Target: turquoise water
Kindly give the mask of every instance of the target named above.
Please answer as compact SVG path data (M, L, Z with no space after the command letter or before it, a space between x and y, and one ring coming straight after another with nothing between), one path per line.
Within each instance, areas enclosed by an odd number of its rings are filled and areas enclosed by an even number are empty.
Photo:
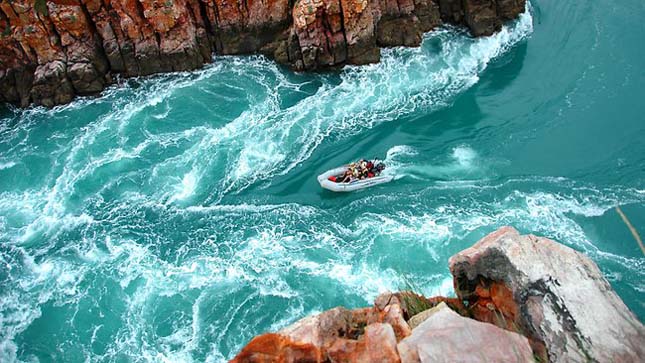
M447 258L500 226L513 225L521 231L551 237L587 254L597 263L625 302L642 320L645 316L645 257L613 207L620 206L636 228L645 235L645 119L643 106L645 79L645 4L641 0L534 1L531 10L494 37L474 40L452 28L428 34L421 48L385 50L381 64L324 74L294 74L260 57L225 57L200 71L129 80L107 90L102 98L82 99L55 109L3 110L0 122L0 357L2 362L220 362L232 357L253 335L280 328L304 316L338 305L353 307L368 305L379 292L412 286L428 295L453 293ZM321 190L314 178L324 171L358 157L385 157L397 181L362 192L340 195Z

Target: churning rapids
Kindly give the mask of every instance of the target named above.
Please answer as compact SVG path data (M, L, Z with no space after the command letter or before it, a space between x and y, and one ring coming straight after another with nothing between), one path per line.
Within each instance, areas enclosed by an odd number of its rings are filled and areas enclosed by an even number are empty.
M353 307L367 305L379 292L412 287L427 295L452 293L447 258L503 224L554 238L588 254L599 264L623 299L641 319L645 316L645 259L613 208L620 205L637 227L645 226L645 167L642 116L617 124L590 121L584 125L576 121L593 119L594 105L584 100L611 98L591 84L602 71L611 88L610 59L601 60L616 33L603 17L605 4L544 3L534 7L493 37L474 39L451 27L427 34L421 49L385 49L381 64L346 68L339 73L295 74L261 57L219 57L201 71L127 80L107 90L100 98L81 99L56 109L4 110L0 122L0 362L221 362L232 357L253 335L284 326L305 315L338 305ZM391 183L342 197L319 189L315 176L334 166L362 157L384 157L400 178ZM614 81L644 85L637 56L618 52L627 78ZM639 5L633 2L638 12L615 5L623 26L637 26ZM578 133L595 132L608 142L579 140ZM550 148L555 144L583 142L585 148Z

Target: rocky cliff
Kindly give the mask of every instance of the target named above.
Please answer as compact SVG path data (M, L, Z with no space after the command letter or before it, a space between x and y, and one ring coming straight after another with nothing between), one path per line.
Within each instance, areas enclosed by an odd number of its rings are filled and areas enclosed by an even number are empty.
M0 8L0 100L26 106L32 103L49 107L71 101L77 95L98 94L118 74L126 77L195 69L210 61L212 54L237 54L262 53L297 70L312 70L349 64L364 64L380 61L380 46L419 46L423 32L429 31L445 22L468 27L474 36L490 35L501 27L502 22L515 18L525 9L525 0L220 0L54 0L37 7L37 0L1 0Z
M386 293L379 296L372 307L352 310L336 308L299 321L277 332L260 335L249 342L232 361L233 363L284 362L380 362L384 363L485 362L640 362L645 355L645 327L629 310L612 289L595 264L582 254L551 240L530 235L523 236L509 226L487 236L472 247L457 254L449 260L457 298L434 297L428 298L410 292Z

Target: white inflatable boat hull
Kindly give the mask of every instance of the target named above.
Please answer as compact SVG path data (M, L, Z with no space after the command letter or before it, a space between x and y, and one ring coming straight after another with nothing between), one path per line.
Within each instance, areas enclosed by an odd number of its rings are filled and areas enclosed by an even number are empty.
M359 180L355 180L348 183L338 183L328 180L329 176L339 175L344 173L348 166L343 166L328 171L318 176L317 179L322 188L336 192L350 192L370 187L381 184L387 183L393 180L395 176L387 175L381 175L370 178Z

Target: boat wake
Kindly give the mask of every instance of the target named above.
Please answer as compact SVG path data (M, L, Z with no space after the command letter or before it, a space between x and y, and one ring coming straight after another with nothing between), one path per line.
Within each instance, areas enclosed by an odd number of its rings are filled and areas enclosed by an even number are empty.
M491 163L482 159L475 150L465 144L452 149L448 157L434 157L437 161L436 163L430 162L426 156L422 155L413 148L408 146L395 146L388 150L385 162L388 167L385 172L390 175L394 175L396 179L408 178L414 180L427 182L431 181L464 180L478 180L485 179L493 175L490 169Z

